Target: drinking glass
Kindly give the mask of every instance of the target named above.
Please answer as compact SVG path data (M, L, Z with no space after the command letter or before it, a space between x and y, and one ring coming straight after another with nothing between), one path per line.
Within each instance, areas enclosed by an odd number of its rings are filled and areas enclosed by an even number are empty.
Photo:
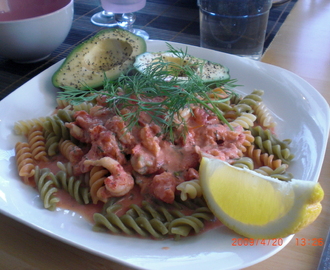
M117 26L117 22L115 18L115 14L113 12L109 12L105 10L102 11L95 14L91 17L91 22L96 25L104 27L113 27Z
M111 22L109 25L103 24L100 26L107 26L109 27L118 26L144 38L144 39L148 39L149 37L148 33L144 30L133 28L134 23L136 18L135 12L143 8L146 4L146 0L101 0L101 4L105 14L106 12L111 18ZM96 24L99 25L101 24Z
M201 47L208 48L257 60L261 58L268 20L269 12L273 1L271 0L198 0L200 15L200 42Z
M136 19L136 15L132 12L130 13L128 13L116 14L115 17L117 21L119 26L124 29L133 33L147 40L149 39L149 34L145 31L141 29L135 28L134 29L133 25Z

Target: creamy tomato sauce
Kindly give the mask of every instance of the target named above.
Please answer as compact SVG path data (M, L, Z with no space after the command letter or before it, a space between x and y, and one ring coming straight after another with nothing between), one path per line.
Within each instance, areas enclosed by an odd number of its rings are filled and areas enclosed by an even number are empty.
M98 103L88 112L84 111L77 111L74 115L74 121L65 124L71 135L80 142L70 145L65 151L46 162L41 162L37 164L42 168L49 168L55 175L60 169L55 165L58 161L71 163L74 177L79 177L85 174L89 174L89 186L93 203L89 205L80 205L63 190L59 190L57 195L60 199L58 207L75 211L93 223L93 214L100 213L110 198L119 198L118 202L121 206L115 213L119 216L124 215L133 203L141 207L142 201L150 202L158 200L170 206L179 194L175 187L183 182L199 178L198 169L202 157L206 156L228 161L242 156L242 146L246 139L242 126L237 126L232 129L220 122L218 118L201 107L193 106L182 111L182 122L174 129L173 140L169 139L168 134L164 134L162 128L153 122L150 116L143 112L139 113L138 124L131 129L127 129L127 123L114 111L106 106L104 98L101 96L97 99ZM204 231L220 226L222 224L214 218L210 221L205 221ZM181 210L184 215L191 215L194 211L188 208ZM132 112L126 108L121 111L123 115Z
M167 203L173 203L176 192L176 186L181 183L198 177L198 168L202 156L210 156L224 160L234 159L242 156L241 147L245 140L242 126L236 126L233 131L227 126L220 123L219 119L202 108L198 107L192 107L185 112L185 126L181 125L174 130L174 140L169 140L167 135L162 132L162 128L153 122L149 115L141 112L138 121L139 125L127 130L127 123L112 110L103 106L101 97L98 105L94 106L89 113L80 110L74 114L75 121L66 124L70 131L71 135L80 141L90 146L87 152L75 147L68 155L73 166L75 175L79 175L91 171L93 166L102 166L109 170L110 175L105 181L105 186L100 189L97 195L99 200L105 201L110 197L128 194L136 184L140 186L143 195L153 197ZM127 108L122 114L129 113Z

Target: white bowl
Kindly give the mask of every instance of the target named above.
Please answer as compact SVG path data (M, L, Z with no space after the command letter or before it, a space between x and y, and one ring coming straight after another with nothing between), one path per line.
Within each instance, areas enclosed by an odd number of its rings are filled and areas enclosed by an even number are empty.
M0 6L0 20L0 56L21 63L30 63L39 61L48 57L54 50L60 46L67 36L71 28L73 19L73 0L40 1L21 1L19 15L15 14L11 14L10 9L11 0L7 0L8 5L1 10ZM39 9L39 13L32 14L31 4L34 2L39 5L35 10ZM29 3L30 7L25 9L23 5ZM1 20L1 15L6 16L6 21ZM12 19L7 19L10 15ZM41 11L40 10L41 5L43 5ZM24 14L25 11L30 13ZM23 19L16 19L18 18L25 18Z

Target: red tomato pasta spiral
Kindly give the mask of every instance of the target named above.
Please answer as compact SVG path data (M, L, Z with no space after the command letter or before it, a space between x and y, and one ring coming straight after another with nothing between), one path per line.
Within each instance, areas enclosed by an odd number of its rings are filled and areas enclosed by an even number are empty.
M261 149L257 149L256 150L255 145L252 145L248 147L246 152L245 155L253 159L256 164L256 167L267 166L273 169L275 169L280 166L281 166L282 162L281 159L275 159L275 156L267 153L262 153Z
M28 144L29 143L22 142L18 142L15 147L16 159L17 166L19 175L22 179L25 184L29 185L34 186L34 181L30 177L34 176L35 172L35 161L33 160L31 150Z

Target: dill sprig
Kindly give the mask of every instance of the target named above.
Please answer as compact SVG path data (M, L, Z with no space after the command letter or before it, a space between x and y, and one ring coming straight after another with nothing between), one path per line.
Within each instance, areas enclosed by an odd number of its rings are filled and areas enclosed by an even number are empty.
M174 140L174 132L180 125L185 129L187 128L184 117L180 113L183 109L187 109L191 111L191 105L200 106L213 113L224 123L230 127L230 125L218 108L216 103L228 101L233 95L237 95L233 90L236 86L235 84L236 80L228 79L218 81L210 83L205 83L200 76L196 74L196 68L203 69L202 65L199 66L186 64L184 65L165 61L160 57L154 61L143 72L132 72L133 70L121 75L116 81L105 79L102 91L87 87L87 90L78 90L70 87L66 87L64 92L59 93L59 99L69 99L72 104L93 100L97 95L101 94L106 96L109 107L113 109L127 124L128 131L134 126L138 125L139 117L142 112L148 115L152 122L162 127L164 133L170 137L170 140ZM214 87L221 87L228 94L228 98L209 98ZM181 50L176 50L169 45L170 51L184 61L187 53ZM130 109L122 113L124 108Z

